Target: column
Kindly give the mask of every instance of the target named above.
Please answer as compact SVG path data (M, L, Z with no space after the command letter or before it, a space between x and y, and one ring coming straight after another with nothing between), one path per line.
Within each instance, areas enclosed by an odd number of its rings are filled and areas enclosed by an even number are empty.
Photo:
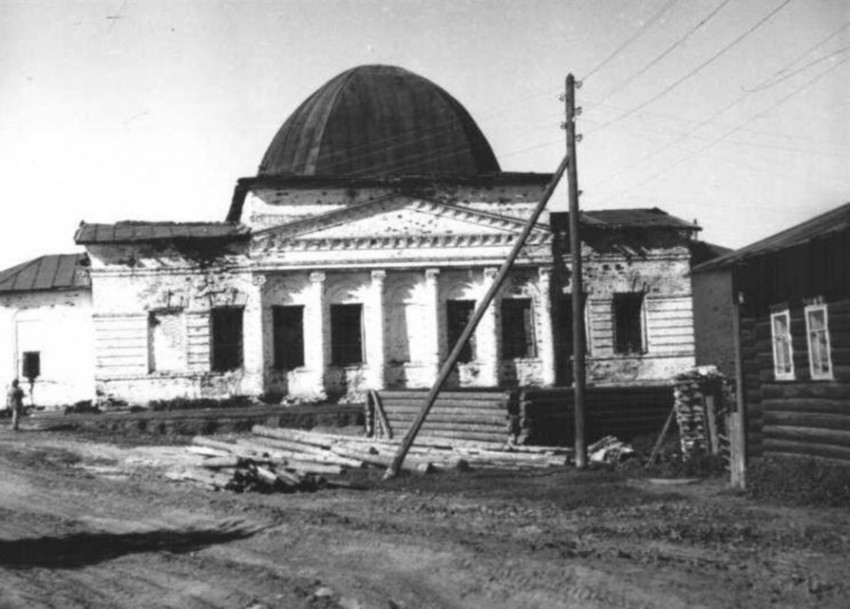
M499 372L501 359L500 348L501 338L498 323L498 309L500 305L500 300L498 296L490 303L482 318L476 332L476 345L477 349L476 358L481 364L480 386L498 386L500 376ZM498 272L498 268L484 268L484 281L482 287L482 296L489 290Z
M385 387L385 322L384 289L386 270L372 270L371 275L371 285L369 297L369 306L367 311L366 332L364 339L366 343L366 352L369 375L369 388L379 390Z
M425 269L425 306L423 307L425 314L424 326L422 330L428 340L426 365L431 369L430 377L430 383L436 380L440 367L440 317L441 313L439 295L439 278L440 270L436 268Z
M556 368L550 288L551 288L551 268L541 267L538 272L538 280L539 296L536 313L539 323L540 335L537 342L538 348L538 356L541 361L541 378L544 386L551 386L555 384L556 378Z
M245 306L243 314L243 376L241 390L244 394L253 395L260 395L265 392L264 363L262 304L263 287L265 282L265 275L256 275L251 278L250 291L246 290Z
M310 274L312 289L309 302L305 307L304 320L304 334L305 366L309 372L309 378L310 394L317 397L325 395L324 377L327 361L327 337L325 309L325 286L326 274L321 271L315 271Z

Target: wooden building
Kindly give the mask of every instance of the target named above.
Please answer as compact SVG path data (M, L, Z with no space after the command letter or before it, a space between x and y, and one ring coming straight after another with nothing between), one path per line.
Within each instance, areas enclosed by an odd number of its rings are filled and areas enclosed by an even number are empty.
M730 274L733 293L737 296L739 324L738 367L742 380L747 456L774 455L801 455L850 462L850 203L763 240L696 267L695 275L725 271Z

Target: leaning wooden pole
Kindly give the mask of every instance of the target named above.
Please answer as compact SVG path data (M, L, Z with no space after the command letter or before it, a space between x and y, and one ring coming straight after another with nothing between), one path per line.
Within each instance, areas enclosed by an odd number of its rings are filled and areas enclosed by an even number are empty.
M401 469L404 460L446 380L459 359L461 352L471 337L484 314L502 285L508 273L555 190L569 163L569 159L565 156L556 170L541 199L501 267L488 291L477 307L474 313L445 362L444 362L420 412L406 433L393 460L384 475L384 479L394 478Z
M583 276L582 269L579 203L579 192L577 178L575 107L575 92L576 84L573 74L568 74L566 81L565 101L566 111L565 125L567 141L567 156L569 160L568 177L569 213L569 232L571 255L571 287L573 347L574 425L574 447L576 468L583 469L587 467L586 414L586 377Z

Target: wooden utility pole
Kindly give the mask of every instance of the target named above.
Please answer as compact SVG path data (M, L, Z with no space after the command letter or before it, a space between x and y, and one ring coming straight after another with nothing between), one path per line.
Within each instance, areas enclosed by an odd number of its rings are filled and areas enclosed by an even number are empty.
M443 364L421 410L405 435L391 464L385 472L384 479L389 479L398 475L405 458L446 380L457 362L464 347L471 337L482 317L506 278L508 273L556 188L568 165L568 157L563 158L539 202L529 218L523 230L518 237L487 292L477 307L447 359Z
M574 428L574 447L576 468L583 469L587 467L586 418L586 383L584 309L579 208L578 200L579 194L577 179L576 135L575 77L570 73L566 79L565 101L566 111L566 120L565 125L568 163L569 233L571 256L571 287L573 346Z
M741 328L741 316L742 296L737 288L736 271L732 268L732 293L733 303L732 312L736 386L736 402L735 409L729 417L730 427L729 433L730 439L730 461L731 483L733 487L740 489L746 489L747 483L747 473L746 469L747 457L747 445L746 430L747 424L745 386L744 379Z

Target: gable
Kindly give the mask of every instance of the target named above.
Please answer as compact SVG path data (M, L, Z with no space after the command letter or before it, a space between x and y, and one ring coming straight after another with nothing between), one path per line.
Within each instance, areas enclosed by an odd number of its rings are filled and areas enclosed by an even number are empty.
M502 236L518 234L525 224L517 219L448 204L404 197L393 196L380 200L375 200L328 213L320 216L270 229L256 233L260 239L265 235L297 240L324 240L403 237L466 236ZM538 226L534 231L544 234L549 232L544 226Z

